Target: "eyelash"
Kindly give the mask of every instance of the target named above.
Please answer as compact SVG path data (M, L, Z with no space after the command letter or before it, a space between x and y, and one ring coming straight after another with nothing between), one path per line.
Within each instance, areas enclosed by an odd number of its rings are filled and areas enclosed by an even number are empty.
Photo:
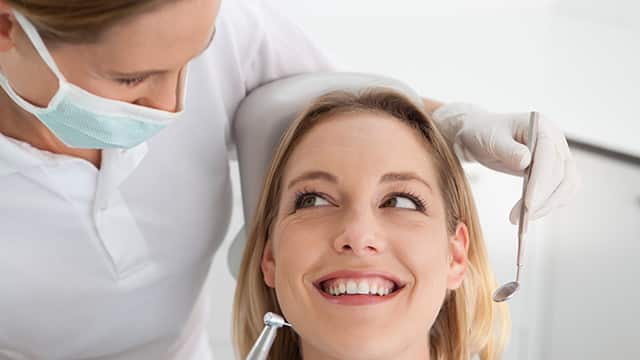
M393 197L405 197L414 202L417 208L416 210L421 212L426 213L428 206L427 202L419 195L411 191L396 191L391 193L384 199L383 203L387 201ZM326 195L310 189L304 189L304 190L296 192L295 196L294 207L294 212L300 209L302 204L301 203L305 196L312 195L324 198L324 199L330 203L333 201L328 200Z
M312 195L314 195L326 199L327 196L314 190L310 190L305 188L304 190L296 192L295 196L294 207L294 212L300 209L302 204L301 203L305 196Z
M400 191L398 192L394 192L390 194L383 202L383 203L391 198L396 197L403 197L407 198L412 201L413 201L417 208L416 211L419 211L425 213L427 208L427 204L425 200L419 195L413 192L409 191Z
M131 87L135 86L141 83L147 79L147 76L143 76L141 77L133 78L129 78L117 79L117 83L118 82L122 85L126 86Z

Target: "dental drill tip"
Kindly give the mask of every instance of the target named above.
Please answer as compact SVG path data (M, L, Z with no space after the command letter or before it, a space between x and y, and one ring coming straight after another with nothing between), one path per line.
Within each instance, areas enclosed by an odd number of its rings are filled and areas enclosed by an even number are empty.
M266 313L263 320L265 325L268 326L272 327L279 328L283 326L291 326L290 324L286 323L284 319L279 315L271 312L267 312L269 313Z

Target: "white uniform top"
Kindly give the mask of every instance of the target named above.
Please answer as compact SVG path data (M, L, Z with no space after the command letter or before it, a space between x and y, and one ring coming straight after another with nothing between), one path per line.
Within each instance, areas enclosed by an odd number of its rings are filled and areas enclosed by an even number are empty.
M228 128L237 106L250 90L268 81L297 73L332 69L331 65L298 28L272 10L253 0L222 1L215 38L210 48L192 63L189 74L186 110L183 117L146 143L130 150L104 150L100 171L87 161L37 150L24 143L0 135L0 359L154 359L205 359L195 354L197 343L201 341L206 319L203 300L198 300L214 253L225 236L231 212L231 189L228 171Z

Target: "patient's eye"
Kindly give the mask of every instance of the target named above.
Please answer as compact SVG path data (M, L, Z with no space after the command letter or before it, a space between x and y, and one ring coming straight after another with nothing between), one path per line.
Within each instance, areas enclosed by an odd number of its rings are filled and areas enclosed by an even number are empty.
M301 193L297 195L295 203L295 209L299 209L306 208L331 205L330 203L319 194L312 192L310 193Z
M414 210L424 211L425 209L424 201L423 201L416 196L408 194L393 194L385 200L381 206L382 207L390 207L407 209Z

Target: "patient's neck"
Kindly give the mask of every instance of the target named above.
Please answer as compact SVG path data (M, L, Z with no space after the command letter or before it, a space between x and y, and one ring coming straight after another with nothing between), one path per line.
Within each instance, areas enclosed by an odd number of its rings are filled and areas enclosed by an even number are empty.
M425 341L417 341L402 349L397 353L392 355L393 360L414 360L418 359L423 360L430 360L429 343L428 336L425 336ZM302 349L302 360L349 360L344 358L335 358L323 351L323 349L319 349L304 341L304 338L301 345ZM372 358L366 360L386 360L390 358L388 354L381 354L379 358ZM363 338L362 345L363 347L367 346L367 341ZM356 356L353 358L361 358Z

